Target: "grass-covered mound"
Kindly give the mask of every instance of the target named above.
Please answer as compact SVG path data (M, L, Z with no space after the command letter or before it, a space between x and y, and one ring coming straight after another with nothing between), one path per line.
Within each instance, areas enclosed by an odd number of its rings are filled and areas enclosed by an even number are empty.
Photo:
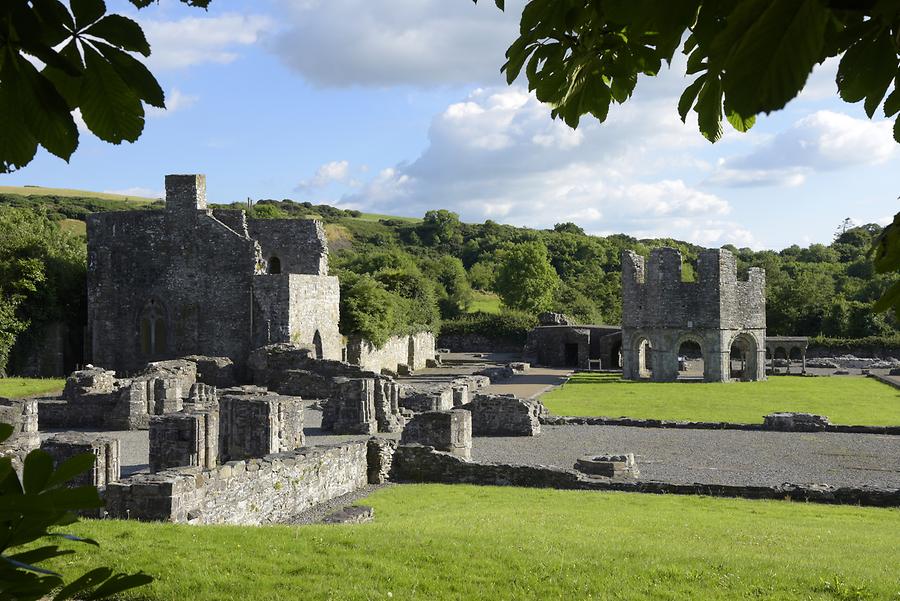
M38 379L28 378L10 377L8 378L0 378L0 397L13 398L25 397L32 395L57 391L61 391L64 387L65 383L65 379Z
M589 373L576 373L566 384L543 395L541 399L551 412L558 415L624 417L651 419L761 423L765 414L780 411L805 412L828 416L834 424L867 425L900 425L900 390L868 378L858 377L799 377L777 376L762 382L701 383L685 382L661 383L625 381L615 374Z
M74 533L98 539L101 547L78 553L55 566L74 574L101 564L128 571L143 569L158 580L133 595L148 599L234 600L295 599L490 599L773 599L786 600L895 599L900 591L900 548L895 544L900 518L898 510L691 497L442 485L408 485L380 490L363 502L375 506L376 520L369 525L279 527L192 526L114 521L90 521L66 528Z

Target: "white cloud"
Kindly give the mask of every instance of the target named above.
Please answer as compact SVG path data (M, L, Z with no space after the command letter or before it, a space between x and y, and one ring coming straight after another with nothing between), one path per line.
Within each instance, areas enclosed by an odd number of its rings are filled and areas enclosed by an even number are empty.
M519 0L507 2L507 11L501 14L491 2L474 3L457 0L280 0L285 28L274 40L272 48L288 65L316 84L327 86L381 86L402 84L437 85L478 82L497 83L501 81L500 69L506 49L516 36L521 4Z
M208 63L225 64L232 62L238 57L238 47L252 45L256 43L262 33L274 28L274 22L270 17L259 15L243 15L231 13L227 13L212 17L190 17L172 21L156 20L142 20L141 23L151 46L151 56L146 60L151 71L184 68Z
M172 88L166 95L166 108L162 109L150 106L145 106L145 111L148 117L162 117L170 115L178 111L189 108L197 102L198 96L185 94L178 88Z
M164 198L165 194L163 191L142 187L130 187L130 188L114 190L105 190L102 192L109 194L116 194L126 196L133 196L149 198L155 198L159 199Z
M853 118L845 114L821 109L798 120L790 128L758 144L752 152L721 161L707 183L736 187L751 186L798 186L812 173L835 171L857 166L884 164L897 154L897 146L892 136L890 120L873 121Z
M576 132L549 117L549 109L519 87L477 89L461 102L454 103L434 117L429 132L429 146L416 160L382 170L359 190L345 196L340 202L378 212L416 214L435 208L449 208L470 222L490 219L533 227L551 227L555 222L574 221L591 233L618 231L641 237L675 237L713 246L728 243L758 246L751 233L728 219L732 208L724 199L689 185L687 175L665 176L666 169L673 165L683 174L684 152L704 145L691 126L680 123L671 98L654 97L648 101L632 100L628 105L614 107L605 125L587 118Z
M353 184L356 180L349 180L349 162L345 160L328 162L318 167L313 177L302 181L297 185L297 190L303 191L317 189L324 187L332 183L338 183L345 182Z

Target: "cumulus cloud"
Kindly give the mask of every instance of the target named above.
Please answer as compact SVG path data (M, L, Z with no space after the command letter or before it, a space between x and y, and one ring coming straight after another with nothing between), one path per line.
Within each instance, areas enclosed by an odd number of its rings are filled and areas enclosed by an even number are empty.
M603 126L587 118L577 132L550 118L548 109L521 88L480 88L458 103L453 103L434 118L429 131L429 146L416 160L384 169L358 190L344 196L341 203L379 212L396 212L399 206L408 215L439 207L455 210L467 221L493 220L534 227L550 227L556 222L574 221L591 233L623 232L640 237L675 237L710 245L724 244L757 245L751 233L728 219L732 208L725 199L692 186L684 176L662 176L668 162L682 168L684 150L704 144L690 126L681 124L670 99L653 99L615 108Z
M479 82L498 83L505 50L516 37L521 0L508 1L507 11L501 14L491 2L473 3L453 0L279 0L284 28L273 40L272 47L285 63L310 81L323 86L385 86L401 84L437 85Z
M162 109L150 106L145 106L145 111L148 117L163 117L191 107L198 101L198 96L186 94L177 88L172 88L166 95L166 108Z
M834 171L857 166L883 164L897 154L897 146L892 136L892 123L888 120L874 121L854 118L842 113L820 110L798 120L788 129L761 143L750 153L720 161L708 182L712 184L737 187L750 186L796 186L802 184L811 173Z
M327 162L319 167L318 167L313 177L301 181L296 188L299 191L303 191L319 189L333 183L350 182L349 166L349 162L345 160Z
M177 20L142 20L141 23L153 51L147 61L151 71L184 68L208 63L225 64L232 62L238 57L238 47L256 44L262 33L275 27L273 19L262 15L246 15L227 13L209 17L189 17Z

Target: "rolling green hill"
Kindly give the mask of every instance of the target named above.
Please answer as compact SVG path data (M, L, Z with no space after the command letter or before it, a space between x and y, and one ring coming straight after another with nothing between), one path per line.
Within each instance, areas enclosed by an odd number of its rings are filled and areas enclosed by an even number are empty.
M105 200L122 201L142 204L155 202L160 199L138 196L124 195L73 189L53 188L28 185L30 186L0 186L0 195L10 194L21 196L53 196L60 197L93 198Z

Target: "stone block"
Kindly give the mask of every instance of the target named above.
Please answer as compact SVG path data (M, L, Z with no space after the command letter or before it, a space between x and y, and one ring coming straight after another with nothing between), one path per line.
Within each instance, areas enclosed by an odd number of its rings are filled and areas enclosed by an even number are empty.
M219 416L218 409L188 410L150 418L149 433L149 460L151 472L156 472L175 467L194 466L209 468L214 467L218 464L219 452Z
M392 463L393 455L396 449L397 443L393 440L374 437L369 439L367 446L367 475L369 484L381 484L385 482L389 479Z
M67 484L72 487L81 486L94 486L102 489L111 483L119 480L121 472L120 461L120 441L115 438L70 432L57 434L45 440L41 445L41 449L50 454L56 467L65 461L79 454L90 453L96 457L92 469L77 476Z
M374 518L374 509L369 506L348 506L327 515L323 518L322 522L326 524L359 524L371 522Z
M603 476L611 478L635 478L639 476L639 471L636 466L633 453L623 454L589 455L579 458L574 465L575 469L587 474Z
M400 444L418 444L432 447L438 450L451 453L466 460L471 459L472 437L472 416L470 412L462 410L452 410L450 411L435 411L422 413L411 419L404 429L401 438Z
M338 434L375 434L378 429L375 413L375 380L371 378L346 378L340 377L333 379L333 393L323 407L322 429Z
M460 408L470 411L472 415L472 430L474 436L534 436L540 433L540 418L542 406L540 401L521 399L511 395L499 395L477 394L474 400Z
M301 397L281 395L252 388L234 389L222 393L219 399L219 444L222 461L230 461L264 456L275 453L289 452L304 445L303 421L303 406Z
M767 414L764 418L764 429L777 431L796 432L808 432L823 431L830 423L827 417L808 413L786 412Z

